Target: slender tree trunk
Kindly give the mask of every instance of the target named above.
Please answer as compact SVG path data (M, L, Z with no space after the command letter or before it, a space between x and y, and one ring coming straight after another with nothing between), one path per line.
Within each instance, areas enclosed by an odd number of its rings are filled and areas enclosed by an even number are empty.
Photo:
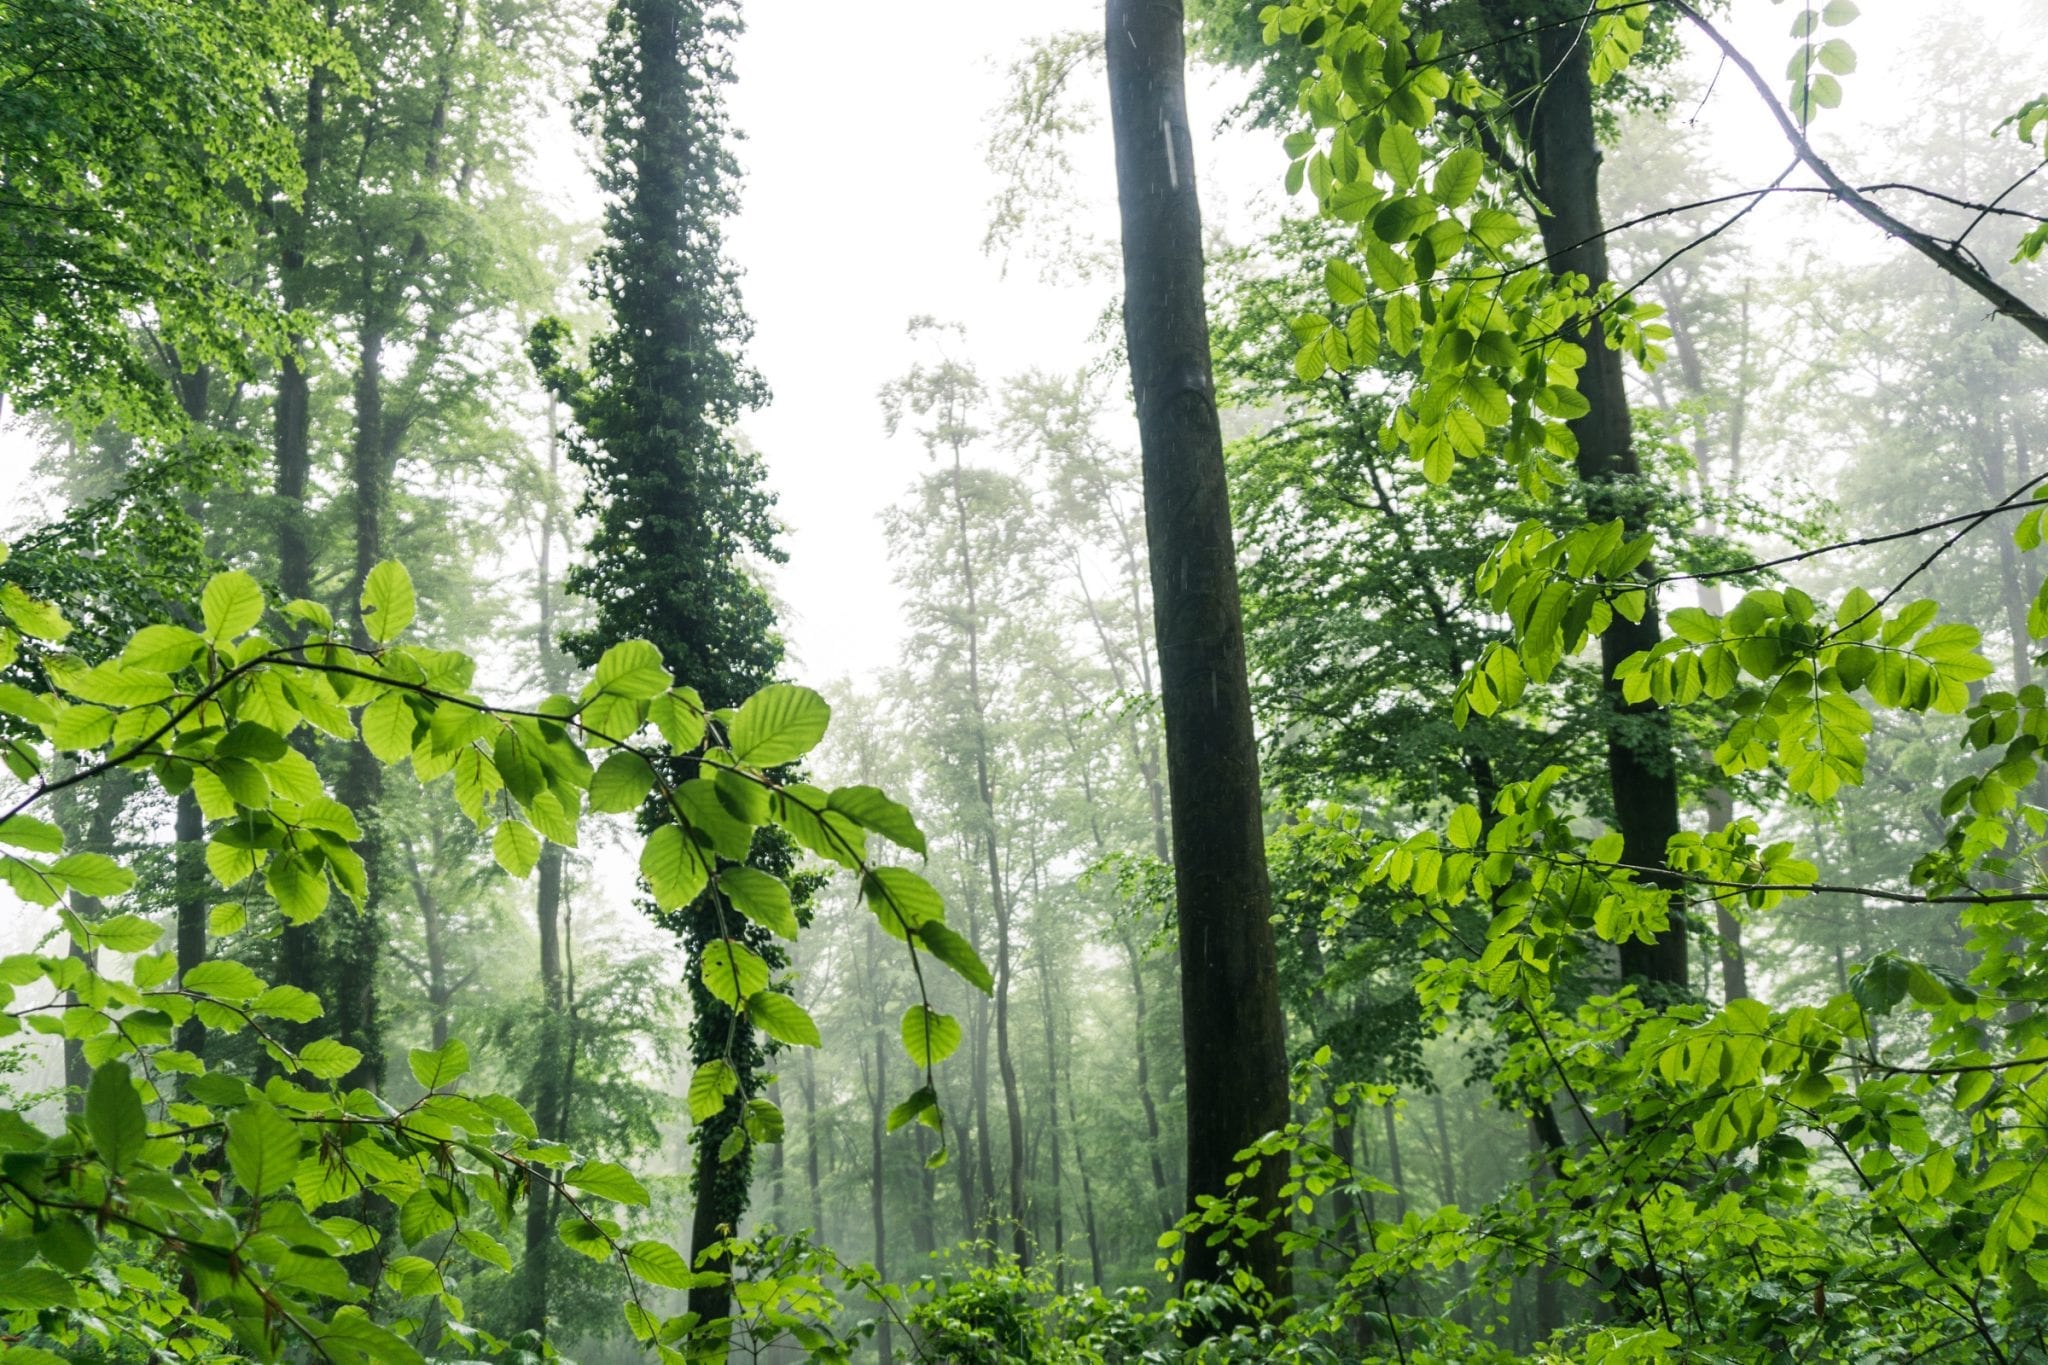
M569 1073L566 1058L565 981L561 937L564 849L550 841L544 843L538 859L535 903L542 1008L531 1087L536 1127L546 1141L567 1141ZM557 639L553 548L562 531L559 514L560 445L556 404L551 397L547 405L547 485L540 531L536 583L538 607L537 654L543 686L554 694L566 690L569 671ZM530 1191L525 1220L525 1244L519 1324L523 1329L545 1333L554 1247L554 1191L543 1187Z
M1075 1168L1079 1177L1083 1202L1083 1214L1090 1258L1091 1284L1100 1287L1104 1282L1102 1254L1090 1175L1074 1095L1074 1083L1070 1070L1065 1095L1069 1123L1073 1138Z
M913 1247L921 1264L937 1251L936 1201L937 1175L928 1163L934 1151L932 1133L923 1125L918 1123L915 1127L919 1180L912 1225Z
M204 861L204 819L195 794L189 787L176 797L175 808L173 870L174 940L180 978L206 960L208 921L207 872ZM210 370L204 365L178 377L178 389L182 411L194 425L205 423L210 415ZM199 1058L205 1054L206 1029L196 1014L181 1023L174 1038L177 1048ZM187 509L198 515L199 509L189 504Z
M1184 89L1183 14L1179 0L1108 0L1106 34L1125 273L1124 326L1140 432L1175 859L1187 1104L1187 1199L1226 1195L1239 1150L1286 1122L1288 1069L1265 863L1257 748L1251 713L1227 483L1210 361L1200 215ZM1274 1225L1245 1247L1242 1265L1278 1294L1289 1288L1278 1234L1285 1220L1276 1195L1286 1164L1269 1160L1239 1188ZM1216 1278L1220 1251L1198 1236L1188 1239L1184 1273L1190 1281Z
M1024 1138L1016 1075L1010 1047L1008 1007L1012 974L1010 906L1002 876L987 730L986 699L980 668L980 622L977 578L963 478L962 443L952 444L953 465L951 483L959 545L965 610L969 692L975 727L975 767L983 827L981 831L996 938L996 954L994 1002L996 1059L1004 1094L1009 1153L1009 1215L1013 1252L1022 1266L1030 1265L1030 1245L1024 1207Z
M311 348L306 338L293 337L286 348L277 374L273 430L274 484L278 514L278 583L285 599L312 598L312 551L307 504L311 465L310 436L310 380L303 363ZM281 303L291 311L308 303L307 216L321 183L325 144L326 72L316 69L308 80L305 101L305 127L301 142L301 162L307 181L302 203L284 208L280 228L279 282ZM279 940L279 969L282 983L311 991L320 989L323 973L319 923L283 925ZM282 1031L288 1043L309 1041L315 1024L287 1024ZM327 17L333 23L335 7L330 2Z
M817 1081L815 1069L815 1049L802 1049L803 1070L802 1093L804 1103L806 1142L806 1171L812 1239L821 1241L825 1238L819 1146L820 1129L817 1110Z
M1394 1188L1396 1204L1394 1217L1397 1222L1405 1219L1408 1207L1408 1197L1402 1165L1394 1103L1390 1102L1382 1107L1390 1180Z
M887 1282L887 1257L885 1168L887 1036L884 1030L877 1026L874 1031L874 1072L868 1087L871 1114L870 1131L870 1198L873 1244L873 1264L881 1280ZM880 1317L877 1339L877 1358L881 1365L890 1365L893 1359L890 1316L885 1312ZM869 952L871 969L873 965L873 946L871 941Z
M1047 1096L1046 1117L1050 1146L1051 1213L1053 1229L1052 1248L1056 1292L1064 1294L1067 1288L1065 1251L1066 1241L1062 1195L1062 1138L1058 1098L1060 1091L1058 1058L1059 1050L1056 1034L1050 971L1045 948L1041 945L1040 958L1041 996L1043 1007L1047 1073Z
M113 775L87 787L73 787L59 793L55 806L57 824L66 830L69 844L78 851L112 855L118 818L133 785L125 775ZM85 1057L82 1039L63 1038L62 1057L68 1112L81 1114L93 1071ZM105 905L99 898L72 891L69 896L69 909L81 920L91 925L105 918ZM83 962L89 970L97 970L97 952L69 938L69 954ZM76 993L67 993L67 1002L74 1008L81 1003Z
M1440 1184L1443 1204L1455 1206L1459 1204L1459 1184L1456 1168L1456 1151L1452 1143L1445 1100L1440 1089L1432 1093L1435 1124L1438 1139L1440 1166ZM1471 1327L1472 1309L1464 1297L1470 1286L1469 1268L1463 1261L1453 1262L1451 1274L1458 1299L1457 1316L1461 1323Z
M1610 280L1598 193L1599 162L1587 47L1575 24L1542 28L1536 35L1540 66L1546 77L1540 100L1529 100L1525 120L1539 196L1550 211L1539 219L1546 253L1554 271L1582 273L1596 289ZM1677 768L1669 716L1652 702L1626 703L1614 671L1623 660L1656 644L1661 633L1654 605L1635 623L1618 613L1601 638L1602 677L1611 713L1606 744L1616 824L1624 838L1623 861L1641 867L1664 868L1669 840L1680 831ZM1586 490L1586 514L1596 522L1620 518L1631 535L1644 529L1648 500L1635 447L1621 353L1606 346L1595 325L1594 334L1576 337L1588 356L1578 383L1590 411L1569 424L1578 442L1577 469ZM1619 946L1621 972L1678 999L1689 993L1687 937L1682 907L1673 900L1670 928L1648 945L1631 940ZM1652 875L1644 880L1663 885L1669 880Z
M337 907L328 937L332 953L324 996L333 1014L333 1030L341 1041L361 1051L362 1059L341 1084L375 1089L383 1083L384 1053L377 998L378 965L384 938L381 905L383 847L381 809L383 790L382 766L363 744L350 745L337 795L355 813L364 832L356 848L363 860L368 889L362 908ZM384 558L384 525L390 478L385 456L383 394L383 325L370 315L376 304L367 301L359 332L359 357L355 388L355 427L350 469L355 503L355 558L345 606L353 614L356 646L367 649L370 641L359 603L370 570Z

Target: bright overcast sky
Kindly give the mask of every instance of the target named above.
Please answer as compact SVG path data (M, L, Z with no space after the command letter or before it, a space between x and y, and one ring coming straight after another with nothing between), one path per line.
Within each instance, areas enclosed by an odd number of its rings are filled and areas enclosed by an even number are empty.
M923 312L968 325L968 353L991 382L1028 367L1069 371L1097 354L1091 337L1111 285L1052 286L1025 260L1007 271L981 251L993 181L982 147L1008 64L1034 36L1101 25L1100 0L946 6L929 26L849 20L846 5L823 0L750 3L731 107L747 138L738 151L747 170L742 213L729 234L757 331L750 357L772 383L775 402L744 425L765 456L787 525L790 562L776 574L801 675L818 682L887 665L897 655L897 598L877 517L906 492L925 460L913 437L884 438L875 393L913 358L904 321ZM1845 31L1863 58L1842 110L1828 114L1815 133L1822 145L1905 116L1901 92L1926 75L1911 48L1931 16L1923 0L1864 0L1862 17ZM1749 86L1695 50L1690 66L1708 100L1681 116L1696 118L1724 171L1740 184L1765 184L1790 156ZM1276 206L1284 159L1270 134L1216 133L1200 170L1206 217L1235 238L1259 229L1248 205ZM2048 8L2041 0L1956 0L1938 12L1981 22L1986 59L2041 63ZM1794 5L1735 0L1731 30L1774 82L1786 64ZM1106 208L1113 203L1106 120L1094 135L1095 156L1075 158L1088 198ZM1214 129L1228 98L1196 82L1196 130ZM1844 241L1873 235L1836 209Z

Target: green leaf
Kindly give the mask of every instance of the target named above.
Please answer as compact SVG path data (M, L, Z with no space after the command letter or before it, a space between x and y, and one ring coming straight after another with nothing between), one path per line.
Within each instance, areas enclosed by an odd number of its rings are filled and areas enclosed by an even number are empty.
M695 1278L683 1256L667 1244L651 1240L645 1240L633 1244L625 1253L626 1264L631 1273L652 1284L666 1288L687 1290L693 1286Z
M754 1142L773 1145L781 1142L784 1135L785 1124L782 1112L773 1102L758 1098L747 1101L743 1122L746 1132Z
M1447 838L1452 847L1468 850L1477 846L1483 834L1483 820L1478 810L1470 804L1462 804L1453 811L1449 823Z
M407 570L397 561L387 560L375 566L366 577L361 599L364 632L377 644L387 644L396 639L416 618L417 602L414 587Z
M655 775L650 764L636 753L620 750L609 755L592 776L589 788L589 802L592 810L607 813L621 813L637 810L654 786Z
M573 1168L563 1178L567 1184L597 1197L632 1206L646 1206L649 1202L649 1195L643 1184L623 1167L613 1162L586 1162Z
M688 906L708 884L711 869L703 853L675 825L662 825L650 834L638 864L659 907L670 911Z
M749 919L782 938L793 941L798 937L799 930L788 886L778 878L757 868L732 865L718 874L718 886L733 906Z
M134 874L105 855L88 852L77 852L58 859L50 865L50 871L63 878L76 892L98 898L106 898L126 893L135 883ZM133 952L142 948L117 947L116 951Z
M492 848L495 860L512 877L523 880L530 874L536 865L541 851L541 841L531 827L517 820L505 820L500 823L493 835Z
M634 700L648 700L668 691L673 681L664 664L660 649L644 639L630 639L614 645L601 656L594 672L592 685L594 693L606 693ZM625 739L625 735L612 735L613 739Z
M892 867L876 867L862 877L861 894L887 933L901 941L925 923L944 920L944 906L941 896L926 879L907 869Z
M71 627L59 609L53 605L32 597L16 583L0 583L0 611L26 636L60 643L70 633Z
M1484 157L1477 149L1466 147L1452 152L1440 163L1432 182L1432 195L1445 210L1461 207L1478 188L1484 168Z
M147 1120L129 1068L121 1062L109 1062L95 1069L88 1087L85 1103L86 1124L94 1149L105 1164L117 1174L125 1172L142 1150L147 1140Z
M833 789L828 800L828 808L840 812L864 827L913 852L923 855L927 853L926 839L907 807L891 799L879 788L863 784Z
M455 1233L456 1242L478 1259L502 1271L511 1271L514 1263L507 1248L493 1237L474 1228L462 1228Z
M0 1310L24 1311L77 1306L76 1291L68 1278L54 1269L38 1265L15 1268L0 1276ZM4 1359L11 1362L34 1348L10 1348Z
M809 752L826 734L831 708L815 690L791 684L771 684L747 699L740 707L728 730L729 746L740 763L759 768L769 768L791 762Z
M253 577L243 571L228 571L213 576L202 592L201 607L206 639L217 645L246 633L258 623L264 611L264 597L260 586Z
M254 999L264 988L260 979L244 964L230 960L216 959L198 964L184 973L181 984L184 990L232 1002L244 1002Z
M182 626L143 626L121 652L121 662L133 669L149 669L154 673L173 673L193 663L207 643Z
M145 952L162 937L163 927L134 914L126 913L97 922L91 926L92 936L100 945L115 952L130 954Z
M962 1028L954 1017L930 1009L921 1003L910 1007L902 1017L901 1034L904 1047L913 1064L922 1069L927 1069L951 1055L958 1047L962 1039Z
M362 739L373 755L386 765L395 764L411 756L415 746L416 716L399 692L387 692L362 709L359 722Z
M822 1047L822 1040L816 1023L804 1008L789 996L762 990L748 997L745 1007L749 1020L772 1038L793 1046ZM714 944L707 952L717 951Z
M985 995L993 995L993 977L968 940L936 919L919 925L916 930L918 938L933 955Z
M1389 123L1382 134L1378 146L1379 165L1390 174L1401 189L1406 190L1414 185L1420 173L1422 154L1420 145L1412 129L1400 122Z
M336 1081L350 1074L363 1061L360 1050L333 1039L318 1039L302 1048L297 1055L300 1068L321 1080Z
M461 1039L451 1039L438 1049L411 1049L408 1055L409 1067L416 1081L426 1090L434 1091L451 1084L470 1070L470 1055L466 1045Z
M929 1086L921 1088L906 1100L891 1109L886 1120L887 1131L894 1132L913 1121L921 1119L926 1113L936 1111L938 1103L936 1092Z
M0 819L0 842L35 853L57 853L64 847L63 832L55 825L23 814L13 814Z
M735 939L720 938L707 941L702 951L700 979L711 995L733 1009L739 1009L746 998L766 988L770 977L769 967L757 954Z
M1356 266L1341 258L1333 257L1326 263L1324 275L1325 288L1334 302L1340 307L1349 307L1364 301L1368 292L1366 280Z
M726 1098L736 1093L739 1086L739 1078L731 1065L722 1059L713 1059L698 1066L693 1072L687 1093L687 1104L693 1122L700 1123L714 1116L722 1110Z
M296 925L309 923L323 914L330 898L331 888L325 869L314 866L304 854L294 851L275 858L265 868L264 883L285 919Z
M286 1188L295 1178L299 1162L300 1140L296 1126L265 1101L257 1101L231 1115L227 1125L226 1156L235 1180L252 1196L261 1200Z
M693 751L703 742L705 727L705 709L698 693L692 687L678 687L652 700L649 705L649 719L654 723L673 753L679 754Z
M273 985L261 992L250 1005L251 1012L261 1015L303 1022L319 1017L324 1011L319 998L308 991L289 985Z

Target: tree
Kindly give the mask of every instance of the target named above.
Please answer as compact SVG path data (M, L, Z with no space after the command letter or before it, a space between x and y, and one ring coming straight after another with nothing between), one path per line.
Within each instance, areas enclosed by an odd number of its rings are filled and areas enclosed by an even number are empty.
M144 436L173 435L184 426L172 389L132 326L145 314L188 372L213 364L247 378L257 356L282 347L283 312L237 277L255 231L255 205L266 197L295 197L305 183L278 102L309 66L331 57L312 9L301 0L232 0L197 7L172 0L11 0L0 6L0 161L8 167L0 199L0 237L5 239L5 306L0 308L0 389L21 405L60 410L89 423L112 416Z
M907 560L904 575L919 586L914 610L919 628L914 648L925 655L936 692L963 732L955 754L970 779L958 810L960 827L979 847L992 914L995 956L994 1051L1002 1088L1008 1145L1008 1216L1013 1253L1026 1270L1032 1261L1025 1197L1025 1137L1010 1025L1016 887L1005 876L991 717L999 674L995 648L1005 646L1014 659L1022 609L1029 600L1033 552L1028 497L1016 479L998 471L966 468L965 451L985 433L976 425L984 388L969 364L945 355L936 363L918 366L882 391L885 420L892 434L907 421L923 421L917 432L930 456L950 463L921 484L913 511L892 523L892 538ZM912 321L912 335L936 328L928 319ZM987 1170L986 1125L980 1137Z
M593 293L610 308L610 328L591 345L589 373L560 391L577 424L570 451L589 476L584 510L595 522L586 562L571 571L566 586L595 603L594 625L567 640L579 662L593 664L606 640L642 635L694 678L712 709L731 705L770 679L782 661L772 605L747 561L780 558L759 458L736 441L731 429L745 411L766 399L765 387L737 356L750 331L722 245L721 222L733 210L736 177L721 89L731 79L729 45L739 29L735 6L716 0L621 0L611 9L585 112L602 150L601 184L609 195L605 243L593 261ZM719 933L717 907L708 897L665 920L683 937L691 967L693 1054L701 1063L734 1052L742 1101L753 1099L761 1085L761 1051L750 1026L697 980L704 949ZM715 1114L695 1131L693 1254L714 1270L726 1264L712 1249L738 1228L746 1208L751 1158L747 1145L721 1156L737 1120ZM692 1309L711 1321L729 1316L730 1294L722 1281L691 1290ZM775 952L764 930L748 926L740 936L752 952ZM693 770L677 769L677 783L698 780Z
M1188 1196L1190 1205L1226 1196L1238 1152L1286 1121L1287 1065L1265 866L1256 741L1252 725L1225 470L1210 361L1200 218L1185 100L1182 16L1180 4L1110 0L1106 42L1123 239L1125 332L1140 431L1172 818L1187 1099ZM1271 1227L1249 1241L1244 1267L1271 1291L1286 1291L1278 1230ZM1263 1218L1278 1219L1274 1198L1284 1171L1267 1164L1239 1190ZM1215 1279L1222 1268L1217 1249L1200 1237L1188 1242L1183 1270L1190 1279Z

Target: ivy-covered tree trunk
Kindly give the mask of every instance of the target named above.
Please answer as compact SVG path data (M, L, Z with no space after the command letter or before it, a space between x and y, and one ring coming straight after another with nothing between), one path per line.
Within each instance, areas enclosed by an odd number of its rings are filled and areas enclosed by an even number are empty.
M611 308L612 328L593 343L587 381L558 384L578 423L570 452L591 476L584 509L595 521L587 562L572 573L567 586L598 605L595 627L566 642L582 663L594 663L609 643L635 637L651 641L713 708L735 705L772 679L783 657L772 605L742 557L781 558L759 458L733 440L732 425L766 398L765 385L737 357L751 330L722 241L722 222L737 206L722 89L731 79L729 44L741 25L730 0L616 0L593 73L594 120L602 145L600 184L613 199L605 220L607 240L593 260L594 293ZM730 1259L712 1249L738 1228L747 1207L752 1151L745 1137L721 1154L747 1103L761 1090L763 1052L752 1026L704 988L698 970L705 944L721 935L720 917L708 899L661 920L682 939L688 963L692 1062L724 1058L738 1073L738 1099L694 1130L692 1257L700 1270L726 1271ZM690 1290L689 1307L707 1322L730 1317L731 1289L722 1281ZM764 930L747 923L732 935L776 967L784 960ZM779 873L789 856L785 845L765 843L754 848L754 861ZM671 783L695 776L678 766Z
M1550 24L1535 37L1543 88L1527 101L1524 132L1538 196L1550 211L1538 219L1549 263L1555 272L1584 274L1596 290L1610 279L1599 198L1600 149L1597 141L1588 47L1575 24ZM1622 862L1645 868L1664 868L1668 842L1679 830L1678 768L1668 714L1651 702L1627 703L1613 673L1622 660L1653 647L1662 635L1657 612L1652 604L1636 622L1617 612L1600 641L1603 684L1611 711L1607 736L1608 773L1616 824L1624 839ZM1642 482L1620 352L1606 345L1595 324L1591 334L1575 337L1588 355L1577 385L1590 410L1569 424L1578 444L1577 469L1585 490L1586 514L1594 522L1620 518L1631 535L1644 531L1649 491ZM1649 983L1668 999L1688 993L1688 939L1682 908L1673 901L1670 927L1648 944L1630 940L1619 947L1621 975Z
M1251 713L1226 477L1210 360L1199 206L1185 100L1182 6L1177 0L1111 0L1107 7L1107 55L1122 225L1125 333L1140 431L1174 849L1186 1071L1188 1200L1226 1195L1238 1152L1288 1119L1287 1064L1264 851L1257 748ZM1277 1293L1287 1288L1276 1195L1285 1164L1269 1160L1235 1192L1251 1197L1276 1224L1244 1248L1244 1264ZM1221 1250L1200 1235L1187 1239L1184 1272L1189 1279L1215 1279Z

